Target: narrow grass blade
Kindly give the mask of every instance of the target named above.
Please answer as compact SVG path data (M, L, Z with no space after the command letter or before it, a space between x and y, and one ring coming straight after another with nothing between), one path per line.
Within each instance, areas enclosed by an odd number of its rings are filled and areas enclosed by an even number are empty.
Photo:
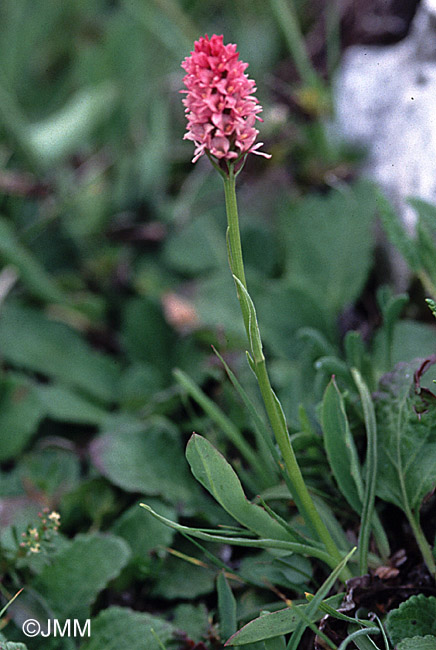
M354 553L356 549L355 546L345 557L332 572L325 581L314 596L305 612L306 616L310 618L319 608L326 595L337 579ZM302 636L307 626L306 622L301 622L292 635L287 647L287 650L298 650L299 644Z
M360 529L358 546L359 550L359 560L360 574L362 575L366 573L368 569L368 558L369 542L373 517L377 475L377 432L375 412L373 403L369 391L358 370L354 368L351 371L360 395L364 416L367 439L367 449L366 462L367 468Z
M373 627L371 628L361 629L351 633L340 645L337 650L345 650L352 641L353 641L358 637L363 636L367 636L371 634L380 634L380 629L377 627Z
M23 588L19 590L8 602L0 611L0 618L1 618L8 608L15 600L21 593L23 590Z
M236 606L236 601L224 573L222 572L218 575L217 582L218 606L220 637L224 641L230 638L237 631Z
M223 365L226 372L230 380L246 407L252 418L255 429L256 437L264 466L264 471L269 471L273 480L277 475L277 467L280 472L280 458L276 448L270 431L267 425L258 412L252 401L228 365L218 351L212 346L214 352Z
M164 524L180 532L205 541L215 542L244 547L255 548L276 549L295 553L309 557L314 557L330 565L333 559L328 553L320 549L306 545L282 540L261 538L257 539L240 537L234 537L217 534L206 533L199 529L188 527L172 521L155 512L151 507L143 503L139 505Z
M191 397L221 429L230 441L238 450L244 458L261 478L263 475L263 467L255 452L243 437L240 431L233 423L187 374L178 368L173 371L174 376L178 382Z

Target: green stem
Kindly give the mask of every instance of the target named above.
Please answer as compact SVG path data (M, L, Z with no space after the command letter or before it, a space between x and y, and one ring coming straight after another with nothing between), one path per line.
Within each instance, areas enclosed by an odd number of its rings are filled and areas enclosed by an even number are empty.
M290 440L283 412L271 386L265 361L262 355L255 359L252 367L256 375L267 415L283 458L284 464L292 486L292 495L299 510L308 525L316 534L320 541L324 543L326 550L332 558L331 567L335 566L341 561L342 557L326 526L320 516L307 489ZM246 284L240 235L235 183L235 176L233 167L229 164L229 173L224 179L225 195L228 225L228 239L229 261L232 273L246 289ZM246 300L241 296L238 286L236 286L247 335L249 341L251 340L249 326L249 313ZM348 569L344 569L342 575L345 580L351 577Z
M426 565L429 571L434 578L436 575L436 569L435 560L430 546L419 523L419 513L416 517L409 508L406 509L406 515L410 524Z
M307 52L304 40L298 22L295 10L293 6L293 1L279 0L271 0L271 5L279 25L283 31L287 44L296 68L302 82L309 87L320 85L320 80L312 64Z
M430 294L436 300L436 287L427 273L424 269L420 269L417 273L417 275L423 286L426 292Z

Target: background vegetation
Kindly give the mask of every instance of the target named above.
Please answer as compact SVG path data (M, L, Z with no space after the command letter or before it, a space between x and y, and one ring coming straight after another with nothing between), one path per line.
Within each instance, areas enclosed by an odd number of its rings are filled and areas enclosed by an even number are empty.
M320 122L330 116L329 80L339 54L336 15L302 0L295 3L304 33L327 24L316 59L319 78L311 85L299 75L289 51L289 24L280 1L124 0L3 0L0 9L0 282L0 588L4 602L25 585L3 621L6 638L46 650L159 649L159 640L168 647L220 648L228 630L217 625L215 588L220 562L233 570L239 621L253 618L263 608L278 608L284 595L294 597L319 585L326 573L303 558L271 562L264 551L244 551L205 544L206 553L137 507L144 500L166 518L209 528L234 523L195 481L184 458L184 447L193 430L211 440L235 466L249 497L268 496L287 520L295 516L288 495L270 466L256 471L255 427L210 345L217 348L256 403L258 397L244 355L244 334L227 265L222 183L206 159L191 166L192 143L182 141L185 125L179 92L183 75L180 64L200 34L224 33L225 41L236 42L258 86L258 97L264 108L261 134L272 161L251 157L239 179L241 224L249 287L256 303L275 388L284 406L305 478L332 509L341 499L322 448L317 408L332 372L344 388L350 380L349 366L358 364L372 390L396 362L433 354L435 337L420 284L412 284L414 301L395 325L407 298L392 300L388 264L375 237L378 193L369 183L357 179L360 154L327 136ZM19 629L23 619L93 620L91 639L25 639ZM28 553L19 545L44 508L61 513L61 531L42 543L40 553ZM342 506L337 515L352 537L357 533L355 520ZM422 280L423 262L419 259L415 270Z

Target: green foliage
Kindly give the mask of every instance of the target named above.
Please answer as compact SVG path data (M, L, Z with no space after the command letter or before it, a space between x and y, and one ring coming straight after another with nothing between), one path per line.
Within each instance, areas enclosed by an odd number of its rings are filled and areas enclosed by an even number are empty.
M326 450L330 466L342 493L356 512L360 513L362 508L364 488L357 452L350 430L342 397L333 379L327 387L324 397L322 412L322 425Z
M403 363L396 366L393 372L386 375L381 380L376 402L377 411L379 468L377 492L380 497L391 502L406 511L417 508L426 494L431 490L436 480L436 461L435 452L436 430L431 412L426 412L419 415L414 407L419 407L419 401L414 392L414 373L420 364L409 364Z
M137 612L130 609L112 606L101 612L92 622L92 636L80 646L80 650L99 650L103 647L107 650L118 650L121 646L134 647L138 650L161 650L152 631L153 630L162 643L166 643L171 639L174 629L172 625L155 616L144 612Z
M427 635L425 636L416 636L405 639L398 644L398 650L436 650L436 636Z
M248 501L236 473L225 459L206 439L194 433L188 444L186 455L188 462L195 477L214 497L223 508L227 512L238 522L260 536L272 539L283 540L292 540L292 536L261 507Z
M196 496L196 486L189 474L186 465L180 462L182 451L176 427L166 419L158 419L145 423L129 419L120 419L113 422L110 432L103 433L94 439L91 451L94 464L112 483L130 492L138 492L149 495L161 495L167 500L173 503L190 503Z
M2 636L4 635L0 635L0 650L27 650L27 647L23 644L21 643L9 642Z
M73 542L56 556L55 561L41 572L36 581L34 587L40 592L59 618L73 618L84 619L89 617L89 608L103 588L120 573L121 569L127 564L130 554L129 548L125 541L117 537L107 534L103 535L91 534L76 536Z
M0 410L0 435L1 439L0 450L0 460L5 461L15 457L22 451L36 430L45 413L43 405L38 397L37 389L30 384L26 379L12 375L5 377L1 383Z
M390 611L387 617L385 625L390 638L395 646L405 639L410 639L417 636L422 637L429 635L436 636L436 598L421 594L411 597L400 605L397 609Z
M153 519L145 519L141 510L139 504L135 504L121 515L116 521L112 529L115 535L124 539L128 542L132 552L132 560L144 571L146 567L151 567L152 563L152 555L153 551L159 551L162 553L164 549L172 543L174 536L174 530L160 525ZM150 499L150 503L155 510L166 517L174 519L176 516L174 509L163 503L158 500Z
M286 608L281 610L263 615L253 620L239 630L228 645L237 646L262 640L276 637L283 634L287 634L294 631L301 622L300 616L291 608ZM317 610L311 616L311 620L316 621L320 619L324 614L321 610ZM333 607L338 606L339 598L334 596L327 600ZM309 604L301 604L296 606L307 612Z
M0 343L3 359L16 367L39 373L55 381L59 381L69 387L81 391L91 399L107 402L114 400L118 369L116 361L92 349L79 334L62 323L49 319L40 311L12 302L3 306L0 324Z
M329 589L346 564L348 560L354 552L353 549L330 575L317 592L308 605L293 606L284 610L266 615L253 620L236 633L228 642L227 645L236 646L278 636L285 633L294 632L290 643L296 648L307 625L298 612L293 611L298 608L303 612L304 618L310 621L317 621L321 616L319 609Z
M343 191L335 190L325 197L309 196L296 204L290 215L286 215L289 240L289 249L287 261L286 276L293 286L299 286L320 305L322 310L334 316L346 305L353 302L359 295L367 278L372 261L373 241L371 234L371 225L375 210L375 202L374 189L365 182ZM352 258L353 264L348 263Z
M233 595L232 590L224 573L222 572L218 574L217 583L218 608L220 627L220 633L221 639L225 641L237 631L237 610L236 601Z

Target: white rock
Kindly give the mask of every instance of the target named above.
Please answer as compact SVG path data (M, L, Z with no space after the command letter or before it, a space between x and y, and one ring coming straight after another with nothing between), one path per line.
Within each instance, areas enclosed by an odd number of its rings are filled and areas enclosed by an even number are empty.
M436 203L436 0L424 0L415 17L409 36L398 44L391 46L352 46L345 52L335 84L336 118L340 133L349 141L363 146L368 154L363 172L378 182L394 202L408 228L412 229L415 219L414 211L405 203L406 196L414 196Z

